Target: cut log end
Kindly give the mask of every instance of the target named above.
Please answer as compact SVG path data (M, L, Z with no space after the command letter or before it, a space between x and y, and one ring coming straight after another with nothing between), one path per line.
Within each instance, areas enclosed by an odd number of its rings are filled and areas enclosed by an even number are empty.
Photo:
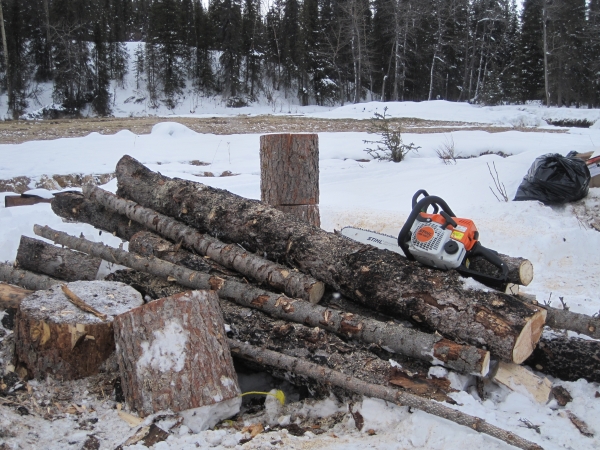
M322 282L315 282L311 287L309 293L309 300L311 304L318 304L321 300L324 294L325 290L325 284Z
M113 353L115 349L112 320L114 316L144 303L139 292L121 283L113 283L101 281L80 281L68 284L71 291L90 305L106 314L110 320L103 321L91 314L82 310L70 302L58 285L44 291L38 291L22 300L17 316L16 325L15 353L18 364L26 369L29 376L40 379L48 374L67 380L85 377L96 374L104 361Z
M533 264L528 260L524 260L519 267L519 277L523 286L529 285L533 279L534 273Z
M519 335L513 348L513 362L517 364L523 363L533 352L541 336L546 319L547 311L541 308L538 312L528 318L526 324Z

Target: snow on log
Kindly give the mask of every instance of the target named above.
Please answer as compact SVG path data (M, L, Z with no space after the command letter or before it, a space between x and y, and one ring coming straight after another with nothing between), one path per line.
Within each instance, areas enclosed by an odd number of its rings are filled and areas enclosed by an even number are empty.
M222 265L254 279L273 289L281 291L294 298L302 298L308 300L312 303L318 303L322 297L324 290L324 284L300 272L293 271L286 267L272 262L252 253L248 252L234 244L227 244L215 238L204 234L169 217L139 205L132 201L123 199L101 189L89 185L84 187L84 192L86 196L112 212L121 214L155 232L175 242L180 242L186 247L212 259Z
M17 308L22 300L33 292L32 290L29 290L1 282L0 283L0 310L4 310L8 308Z
M196 289L208 289L217 291L220 297L231 300L241 305L261 310L275 317L323 328L350 337L390 347L393 351L440 364L446 364L462 372L476 373L482 375L486 374L489 368L489 353L470 346L463 346L437 336L420 332L392 323L387 323L311 304L303 300L287 298L283 295L274 294L247 284L224 279L188 269L153 257L148 258L110 247L100 243L95 243L44 227L35 224L34 232L59 244L101 257L106 260L161 277L172 279L182 285Z
M241 404L240 390L225 334L225 328L216 293L208 291L192 291L157 300L115 317L115 339L117 346L117 354L124 393L128 404L143 417L162 410L180 412L186 425L196 432L215 425L219 421L237 413Z
M400 405L412 407L492 436L518 448L530 450L542 450L542 447L515 434L492 425L480 418L472 416L430 400L405 392L400 391L384 386L367 383L358 379L307 361L230 339L229 343L232 354L245 359L277 367L283 370L328 382L332 385L341 387L352 392L366 396L378 398Z
M2 281L22 287L29 290L42 290L47 289L61 281L47 276L38 274L25 270L15 268L12 264L4 263L0 263L0 281Z
M262 201L286 213L294 216L317 227L321 226L318 207L319 199L319 157L318 134L297 134L283 133L264 135L260 136L261 196Z
M277 210L257 201L245 199L226 191L179 179L172 179L151 171L130 156L124 156L117 164L118 194L177 219L203 232L218 236L225 241L238 243L249 251L264 254L272 260L286 263L332 286L344 295L364 305L394 317L408 318L451 339L486 347L493 355L510 362L521 363L531 354L540 337L545 320L546 311L501 293L465 289L459 275L454 271L443 272L408 261L398 255L368 246L350 242L333 234L293 219Z
M21 236L20 244L17 252L16 261L18 267L23 269L45 274L66 281L95 280L102 260L88 255L52 245L37 239Z
M115 349L113 331L113 317L143 304L141 296L136 290L124 284L101 281L78 281L67 284L68 288L85 303L107 315L106 321L75 306L67 297L59 285L55 285L48 290L38 291L22 300L16 319L15 353L18 364L25 367L29 376L40 379L49 374L56 378L66 380L82 378L98 373L99 367Z
M243 306L261 310L274 317L328 330L344 337L382 346L389 351L451 368L462 373L472 373L484 377L489 369L490 352L471 346L458 344L443 338L439 335L426 333L394 323L393 321L383 322L363 316L291 299L286 299L277 295L247 296L242 293L231 297L223 295L228 289L224 289L219 295L230 299ZM129 246L130 251L147 256L155 256L172 263L185 266L194 270L194 262L193 255L183 250L177 250L175 245L149 232L135 234ZM138 237L144 239L143 251L137 251L141 247Z
M82 193L76 192L57 193L51 203L52 211L59 216L70 221L88 223L101 230L107 231L125 240L129 240L131 236L139 231L145 230L145 227L131 220L123 220L123 216L109 211L97 203L88 201Z

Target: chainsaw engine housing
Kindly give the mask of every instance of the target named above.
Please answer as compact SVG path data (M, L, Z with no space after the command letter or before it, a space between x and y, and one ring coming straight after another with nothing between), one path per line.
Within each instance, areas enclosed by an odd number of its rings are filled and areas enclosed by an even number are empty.
M408 249L413 257L423 264L446 270L458 268L463 262L467 253L473 246L477 240L477 231L473 222L468 219L455 218L456 228L447 223L443 216L436 214L419 213L411 228L411 235Z

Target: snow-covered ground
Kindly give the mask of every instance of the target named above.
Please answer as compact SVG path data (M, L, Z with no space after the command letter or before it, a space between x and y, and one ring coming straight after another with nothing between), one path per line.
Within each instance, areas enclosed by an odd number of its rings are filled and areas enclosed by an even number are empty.
M329 231L352 225L396 235L409 213L412 195L418 188L443 197L459 216L473 219L478 226L483 244L502 253L529 258L535 267L535 280L522 290L544 300L550 298L557 307L561 296L572 311L593 314L600 310L600 233L589 226L590 217L600 218L600 188L592 188L587 198L575 204L549 207L537 202L499 202L491 191L495 188L487 166L493 164L511 200L533 160L541 154L596 151L600 155L600 128L572 128L563 133L550 133L543 114L565 114L572 118L600 119L599 110L560 110L532 107L507 107L485 108L446 102L423 103L370 103L305 114L327 118L368 118L388 105L390 115L462 122L540 126L540 132L511 131L496 133L464 130L450 133L406 134L404 140L422 147L401 163L372 161L364 151L363 140L373 138L365 133L320 133L320 204L322 227ZM1 145L0 180L25 175L35 180L44 175L76 173L88 174L112 172L118 159L126 153L165 175L193 180L250 198L260 198L259 135L218 135L198 134L177 123L159 123L149 135L136 135L126 130L110 136L94 133L82 138L27 142L19 145ZM358 407L366 423L359 433L350 414L326 434L295 437L282 431L262 434L239 448L325 448L329 449L388 448L460 449L475 448L505 449L509 447L496 440L426 414L366 398ZM482 401L472 386L452 395L460 409L542 445L546 449L600 449L600 438L583 436L568 419L565 408L584 420L597 436L600 432L600 387L594 383L553 381L568 389L575 399L563 409L554 400L543 406L523 395L492 386L487 399ZM34 237L32 226L37 223L118 246L119 239L86 225L63 223L46 203L32 206L0 209L0 260L13 261L21 234ZM80 448L88 433L75 428L75 417L50 423L38 418L18 416L12 409L0 408L0 428L6 428L9 422L39 428L35 439L22 427L15 437L1 437L11 446L21 440L22 448ZM166 442L155 445L156 449L183 449L214 446L218 448L234 448L244 436L237 430L224 430L190 434L183 428ZM96 402L91 417L100 418L94 431L114 448L132 434L111 406ZM347 411L347 405L338 405L331 399L312 405L311 415L327 415ZM454 165L446 165L436 156L436 149L453 143L459 158ZM310 406L292 405L287 413L294 416ZM522 426L524 418L539 426L540 433ZM103 187L116 191L115 179ZM205 166L190 165L193 160L205 162ZM462 379L463 387L471 384L473 379ZM227 171L236 176L218 176Z

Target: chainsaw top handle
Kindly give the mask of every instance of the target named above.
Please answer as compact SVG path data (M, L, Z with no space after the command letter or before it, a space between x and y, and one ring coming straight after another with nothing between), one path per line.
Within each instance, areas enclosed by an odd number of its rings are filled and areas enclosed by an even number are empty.
M431 196L424 190L419 190L413 197L413 208L398 236L398 244L402 249L408 260L415 260L414 256L410 253L407 242L410 240L409 234L413 224L420 213L427 211L428 207L433 205L435 214L441 206L442 214L449 224L453 223L452 217L456 217L451 209L444 200L436 196ZM421 194L425 194L425 197L418 201L416 201Z

